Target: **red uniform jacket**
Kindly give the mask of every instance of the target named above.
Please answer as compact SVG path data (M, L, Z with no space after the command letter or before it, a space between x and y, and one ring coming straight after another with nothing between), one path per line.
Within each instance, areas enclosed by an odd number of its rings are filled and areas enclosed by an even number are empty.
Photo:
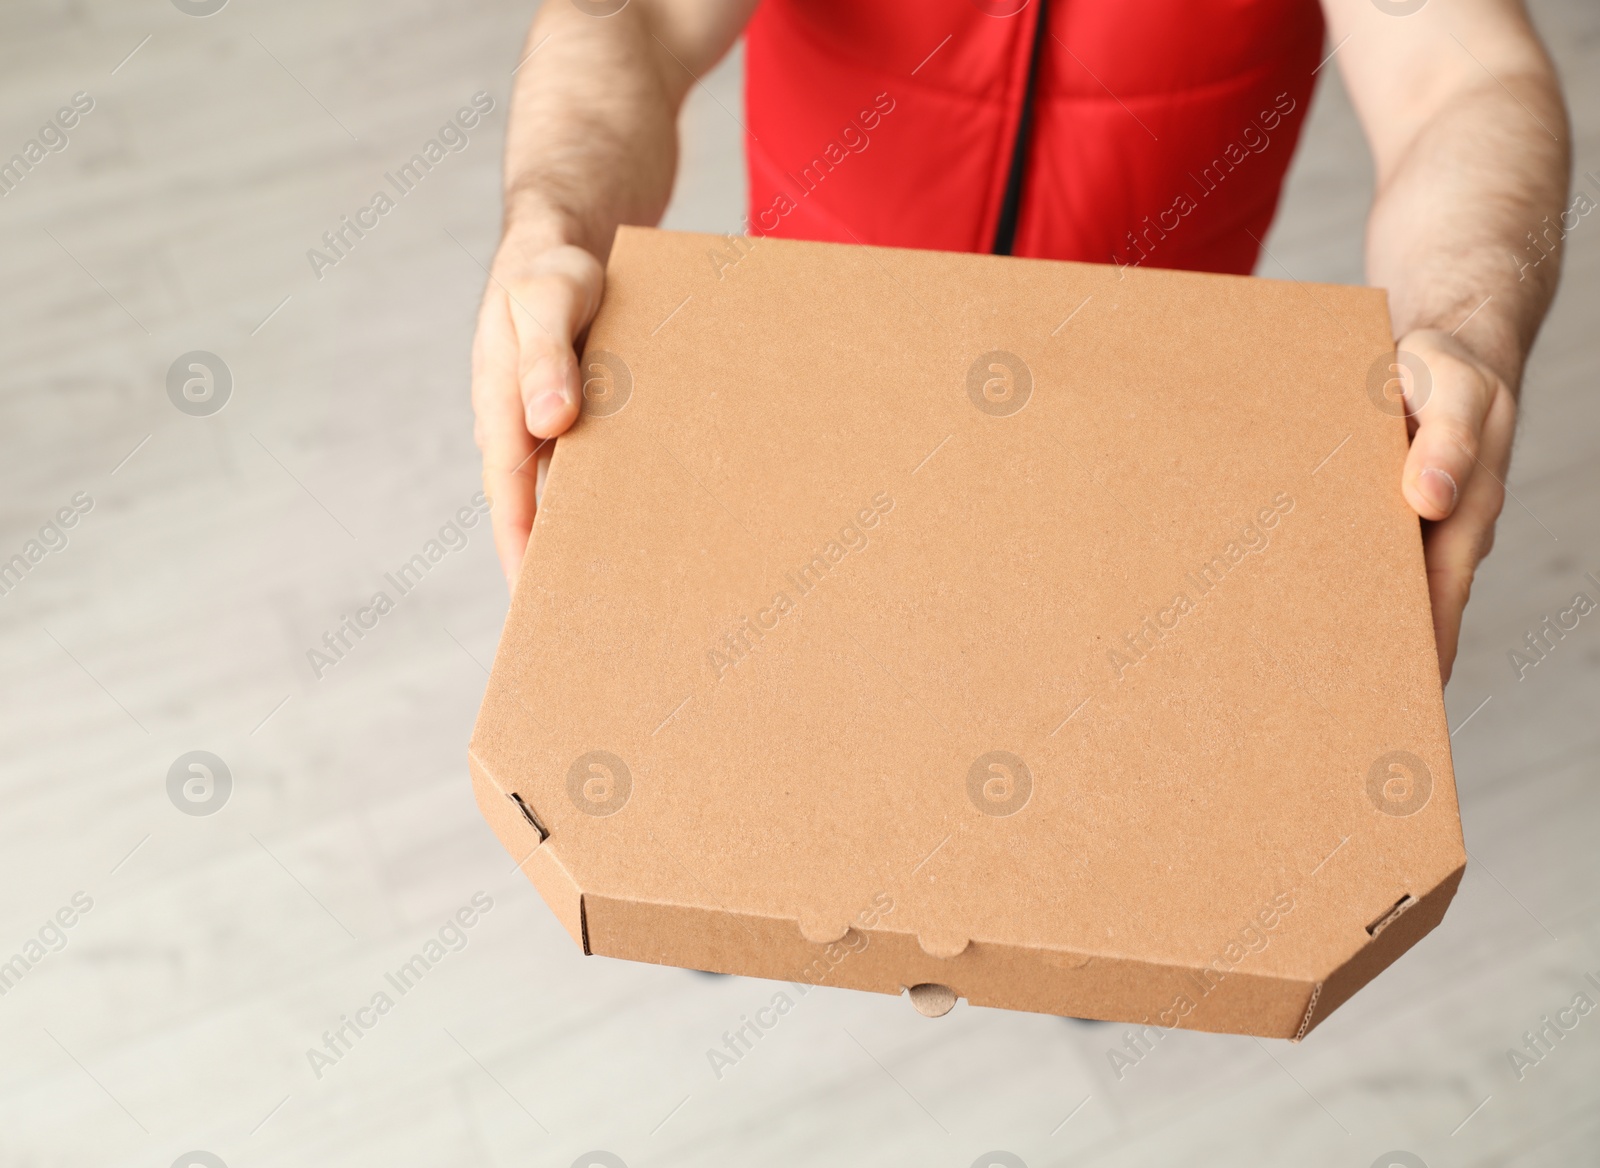
M1322 47L1323 21L1316 0L764 0L748 30L745 71L751 232L763 235L1241 273L1251 271L1272 218L1310 95Z

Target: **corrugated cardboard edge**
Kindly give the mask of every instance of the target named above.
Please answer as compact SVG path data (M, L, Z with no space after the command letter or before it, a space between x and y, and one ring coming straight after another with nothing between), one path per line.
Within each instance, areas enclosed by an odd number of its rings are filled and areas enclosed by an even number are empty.
M690 905L638 901L584 893L562 862L476 755L468 752L475 794L485 818L534 886L585 954L764 978L807 989L825 985L898 995L916 985L946 986L972 1004L1127 1021L1132 1026L1243 1034L1298 1041L1440 923L1463 877L1464 860L1424 895L1389 915L1367 943L1318 981L1235 968L1205 992L1196 991L1211 975L1206 966L1153 965L1147 962L973 942L948 959L930 955L916 937L889 929L849 930L833 944L805 940L799 922Z
M950 946L950 954L930 950L925 939L887 929L846 928L834 942L807 940L801 921L684 904L617 898L583 891L554 851L476 755L468 752L479 807L499 839L585 954L789 982L800 994L823 985L896 995L917 986L945 989L975 1005L1104 1019L1135 1027L1254 1035L1297 1042L1442 922L1464 874L1465 856L1418 900L1407 897L1370 926L1371 937L1320 980L1249 970L1248 958L1201 994L1195 989L1215 972L1206 965L1153 964L1149 961L981 942ZM1175 1013L1180 998L1193 1004Z
M1203 994L1196 989L1211 975L1205 965L1155 965L1146 961L971 942L948 957L931 955L917 937L890 929L849 929L832 944L806 940L799 921L731 912L704 906L638 901L584 892L554 851L477 754L469 749L469 764L480 809L501 842L584 953L657 964L738 974L789 983L800 992L824 985L897 995L916 985L947 987L971 1004L1126 1022L1130 1026L1242 1034L1299 1041L1440 923L1463 877L1466 856L1429 891L1384 916L1369 940L1319 981L1235 968Z
M1312 980L1235 968L1204 994L1196 987L1208 971L1205 966L1156 965L1144 960L1074 954L974 941L952 958L929 956L915 936L886 928L848 929L842 939L829 945L806 941L796 921L684 905L626 900L590 892L584 899L592 953L622 959L750 976L789 984L799 993L823 985L897 995L916 985L947 987L970 1004L1122 1022L1136 1028L1183 1029L1292 1039L1303 1024L1308 997L1317 991Z
M1324 1019L1412 947L1440 923L1460 884L1465 868L1465 859L1429 892L1385 920L1370 941L1316 986L1307 1003L1302 1023L1293 1037L1298 1042Z
M482 813L506 850L514 858L522 857L519 866L584 953L591 953L585 926L582 891L555 853L524 818L512 796L513 792L502 787L473 749L469 747L468 758L475 796Z

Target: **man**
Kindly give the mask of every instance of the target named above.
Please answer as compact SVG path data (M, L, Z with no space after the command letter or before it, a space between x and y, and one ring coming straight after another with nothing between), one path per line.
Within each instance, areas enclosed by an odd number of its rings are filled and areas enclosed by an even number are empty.
M504 232L481 309L473 353L473 399L496 540L508 580L514 581L526 547L550 440L571 427L582 386L574 347L600 303L605 259L616 225L658 222L675 179L677 112L686 93L748 27L746 117L752 233L1236 272L1254 267L1324 51L1324 28L1375 157L1377 187L1367 226L1368 279L1387 289L1413 437L1400 486L1421 519L1441 673L1448 680L1473 571L1490 547L1503 501L1521 370L1557 283L1560 245L1544 229L1563 212L1570 167L1566 116L1554 71L1518 0L1169 0L765 0L635 0L547 0L530 32L508 122Z

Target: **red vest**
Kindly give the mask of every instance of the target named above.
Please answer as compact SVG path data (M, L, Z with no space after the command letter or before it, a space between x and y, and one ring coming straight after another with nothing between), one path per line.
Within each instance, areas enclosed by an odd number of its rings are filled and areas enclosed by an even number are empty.
M1316 0L764 0L748 29L745 114L752 234L959 251L995 251L998 227L1014 218L1013 255L1250 273L1271 221L1311 93L1323 41L1323 20ZM1019 142L1024 150L1019 175L1012 175ZM1015 215L1002 214L1010 185Z

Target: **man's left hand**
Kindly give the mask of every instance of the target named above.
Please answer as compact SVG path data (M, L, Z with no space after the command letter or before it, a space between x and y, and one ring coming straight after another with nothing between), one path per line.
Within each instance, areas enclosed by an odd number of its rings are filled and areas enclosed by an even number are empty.
M1495 523L1503 506L1516 414L1516 399L1506 382L1464 343L1441 329L1418 329L1399 338L1397 349L1421 359L1428 376L1403 375L1412 440L1402 477L1402 489L1408 503L1424 521L1424 551L1442 682L1450 680L1462 617L1477 565L1493 547Z

